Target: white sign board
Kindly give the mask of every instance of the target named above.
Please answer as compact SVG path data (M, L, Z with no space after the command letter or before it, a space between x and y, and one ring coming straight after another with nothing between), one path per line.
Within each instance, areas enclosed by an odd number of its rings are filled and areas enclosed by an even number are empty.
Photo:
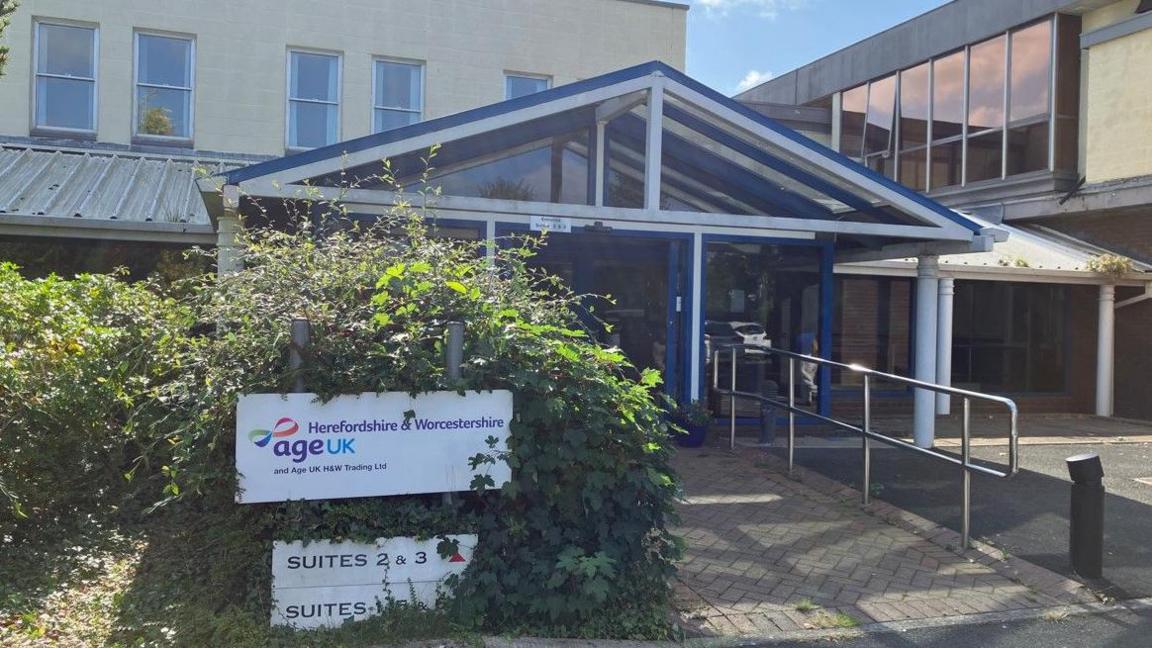
M571 218L562 217L534 215L530 217L530 229L533 231L546 231L560 233L571 233Z
M478 453L506 452L513 402L511 393L503 390L487 392L470 392L463 396L453 392L431 392L414 398L403 392L339 396L324 404L313 394L254 394L242 396L237 405L236 466L239 476L238 503L328 499L462 491L469 490L475 474L490 474L497 488L510 479L510 471L504 460L470 469L469 459ZM487 438L497 437L496 448L489 448Z
M471 561L476 541L476 535L453 535L448 538L458 541L459 551L446 559L437 552L438 539L422 541L406 537L378 539L374 544L346 542L316 541L305 544L301 542L275 542L273 547L271 624L275 626L288 626L304 629L339 625L348 619L360 620L374 615L391 601L434 605L448 575L462 573Z

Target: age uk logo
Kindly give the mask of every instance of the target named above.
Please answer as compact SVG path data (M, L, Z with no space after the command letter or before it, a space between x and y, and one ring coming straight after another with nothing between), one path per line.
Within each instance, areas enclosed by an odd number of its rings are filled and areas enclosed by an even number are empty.
M282 417L277 421L272 430L260 429L254 429L249 432L249 439L259 447L264 447L268 445L274 437L278 439L292 436L299 431L299 425L294 419L287 417Z

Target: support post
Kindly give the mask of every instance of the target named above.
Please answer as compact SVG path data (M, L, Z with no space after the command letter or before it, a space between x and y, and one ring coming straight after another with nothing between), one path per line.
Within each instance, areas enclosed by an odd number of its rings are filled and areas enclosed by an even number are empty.
M937 326L936 383L945 386L951 386L953 330L953 307L955 288L953 278L939 278L939 292ZM942 392L936 394L936 414L946 416L951 414L951 395Z
M703 257L703 239L701 233L694 232L692 242L692 263L691 286L692 302L690 327L691 335L688 341L690 351L689 356L690 371L689 375L690 401L699 399L701 392L701 353L703 338L702 324L703 314L702 296Z
M1111 285L1101 285L1099 295L1096 387L1096 402L1095 413L1099 416L1111 417L1114 413L1113 401L1114 381L1114 335L1115 313L1115 287Z
M644 208L650 210L659 209L661 188L662 144L664 88L662 75L655 76L655 82L649 91L647 116L648 120L645 153L645 193Z
M239 214L240 193L237 185L224 185L222 189L223 212L217 221L217 275L222 276L235 273L242 269L242 264L237 236L241 226Z
M936 344L939 283L938 274L938 257L926 254L918 259L915 328L915 380L932 383L936 380ZM934 444L936 397L935 392L914 388L914 424L913 433L915 445L929 449Z
M464 329L464 323L457 321L449 321L446 326L445 357L445 369L447 378L454 388L458 386L461 376L461 368L463 361ZM445 491L442 495L442 503L446 506L452 506L454 502L453 494Z
M594 162L595 168L594 206L600 207L604 205L605 193L605 189L607 181L607 168L605 163L606 155L606 122L598 121L595 126L595 158Z

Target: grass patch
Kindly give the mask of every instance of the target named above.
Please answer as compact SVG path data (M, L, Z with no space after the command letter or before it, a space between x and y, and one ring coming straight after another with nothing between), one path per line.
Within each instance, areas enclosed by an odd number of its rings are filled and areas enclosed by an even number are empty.
M817 610L821 607L808 598L802 599L794 605L794 609L799 612L806 613Z
M821 629L850 629L858 627L860 624L858 620L848 614L841 612L832 613L826 612L821 612L809 618L809 622L815 627Z

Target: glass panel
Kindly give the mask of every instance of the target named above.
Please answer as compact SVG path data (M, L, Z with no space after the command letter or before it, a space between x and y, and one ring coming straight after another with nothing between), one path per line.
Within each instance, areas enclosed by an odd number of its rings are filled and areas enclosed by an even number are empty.
M895 170L895 158L891 153L885 153L877 154L866 158L866 165L874 171L886 177L892 178Z
M968 183L984 180L1002 178L1003 142L1002 130L994 133L990 133L968 138L967 179Z
M963 143L960 139L951 142L942 144L938 143L932 145L931 152L931 158L932 162L930 179L932 190L948 186L959 185L961 181L961 171Z
M1052 44L1051 24L1049 20L1012 33L1011 68L1010 120L1014 122L1034 117L1048 115L1050 106L1050 71Z
M895 91L895 75L870 83L864 151L865 155L893 151L894 141Z
M429 181L430 186L440 186L444 195L463 196L531 202L545 202L575 204L588 204L587 149L586 136L577 135L566 144L543 144L537 148L466 168L435 175Z
M958 52L946 57L933 61L933 140L935 141L962 134L962 126L964 117L963 88L963 52Z
M927 173L928 169L926 148L900 152L899 161L899 182L910 188L924 192L927 188Z
M748 243L708 243L705 253L706 270L704 343L706 354L706 376L712 376L712 351L719 346L736 342L820 355L820 290L819 251L801 246L782 246ZM750 350L738 365L738 389L760 393L775 386L779 393L787 393L787 364L776 357ZM818 389L817 366L804 363L797 368L796 398L801 403L814 402ZM737 404L738 415L759 416L759 405L753 401ZM730 375L730 365L722 357L720 369L722 375ZM727 399L718 402L720 413L727 413Z
M1008 176L1032 171L1046 170L1048 166L1049 124L1046 120L1027 126L1013 128L1008 131Z
M1002 127L1004 122L1005 60L1005 38L1001 36L970 47L969 78L969 106L968 115L969 133Z
M376 109L374 112L374 132L380 132L413 124L419 122L421 117L419 113L413 112L394 110Z
M291 71L290 98L334 102L338 101L338 57L334 56L299 52L291 52Z
M38 72L42 73L89 78L94 78L94 57L95 29L42 23L38 25L39 30L38 43Z
M337 124L338 106L327 104L320 104L292 101L289 108L289 146L296 148L312 148L333 143L337 140Z
M419 111L422 107L421 86L422 66L388 61L375 61L375 106L385 108L401 108Z
M842 93L841 110L841 131L840 152L854 158L860 158L862 149L865 117L867 107L867 100L868 92L866 84Z
M138 34L139 57L138 64L138 82L143 83L187 88L191 86L191 41L186 39L165 37L145 34Z
M90 130L94 129L93 118L94 84L92 81L55 78L50 77L39 77L36 81L37 94L36 107L36 126Z
M506 78L506 99L512 99L532 94L549 89L549 80L545 78L530 77L509 75Z
M953 357L953 382L958 386L984 391L1017 392L1059 392L1065 389L1066 363L1066 304L1068 292L1067 286L992 282L956 282Z
M189 116L191 92L186 90L149 87L137 87L137 115L138 119L137 134L179 137L190 137Z
M906 149L925 145L927 141L927 122L929 115L929 64L925 63L901 73L900 90L900 149Z

